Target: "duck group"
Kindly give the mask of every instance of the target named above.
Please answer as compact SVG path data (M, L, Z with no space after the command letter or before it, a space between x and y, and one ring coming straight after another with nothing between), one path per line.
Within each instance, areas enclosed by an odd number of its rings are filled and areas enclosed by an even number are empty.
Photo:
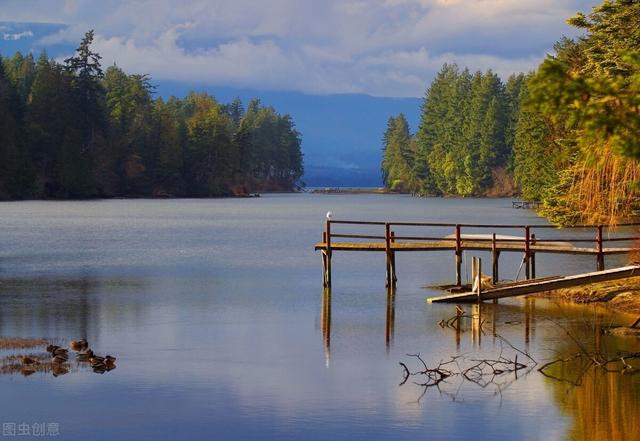
M90 349L87 340L83 339L79 340L72 340L70 343L70 348L76 352L76 358L78 362L85 363L89 363L95 373L102 373L115 369L116 365L115 364L116 358L110 355L102 356L95 354L93 350Z
M89 347L89 343L85 338L78 340L72 340L69 345L70 349L76 353L76 361L80 363L89 363L94 372L102 374L111 370L115 369L115 365L116 357L109 355L103 357L96 354ZM51 355L51 362L53 368L59 369L69 361L69 349L63 348L57 345L49 344L46 349ZM24 358L22 363L26 365L34 361Z

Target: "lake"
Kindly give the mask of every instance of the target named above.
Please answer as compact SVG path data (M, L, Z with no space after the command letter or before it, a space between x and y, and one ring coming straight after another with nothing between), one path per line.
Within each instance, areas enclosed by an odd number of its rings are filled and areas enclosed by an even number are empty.
M510 199L421 199L398 195L275 194L249 199L175 200L36 201L0 203L0 336L43 339L62 345L84 336L97 353L117 356L116 369L99 374L72 359L69 373L55 376L50 372L0 374L3 397L0 412L5 437L43 423L63 439L79 440L286 439L324 440L389 439L640 440L640 376L611 374L569 366L552 372L567 381L550 379L529 366L529 360L505 343L528 353L539 363L576 351L575 338L583 344L640 351L638 342L600 335L599 327L631 319L596 308L543 299L512 299L493 304L463 307L469 317L458 330L438 324L456 314L455 305L429 304L424 300L438 292L425 287L454 281L454 253L407 253L398 255L398 287L391 299L385 289L384 258L380 253L334 253L332 293L322 292L321 257L312 247L321 237L326 212L332 210L334 219L493 223L546 223L532 211L512 209ZM505 357L527 363L527 369L500 375L487 383L466 381L458 374L433 387L423 388L420 376L411 376L403 386L403 361L412 371L422 369L417 354L431 367L455 355L463 366L477 359ZM596 269L593 257L542 256L537 259L537 276L577 273ZM515 253L501 257L501 277L515 278L522 256ZM548 234L585 236L585 231L552 231ZM3 358L26 351L4 350ZM623 262L608 257L607 267Z

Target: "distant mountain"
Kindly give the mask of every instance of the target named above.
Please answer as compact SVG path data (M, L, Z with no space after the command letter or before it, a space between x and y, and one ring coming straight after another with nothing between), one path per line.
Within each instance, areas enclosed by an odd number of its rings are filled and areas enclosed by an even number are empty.
M263 104L272 106L282 113L287 113L292 116L302 136L302 147L305 158L305 175L303 179L308 186L317 187L350 186L365 187L382 185L380 169L382 138L389 117L403 111L414 131L418 125L421 98L385 98L356 94L326 95L309 95L297 92L277 91L263 91L161 81L155 81L158 86L157 92L162 96L183 96L191 90L206 91L215 96L219 101L228 102L239 96L245 105L252 97L259 97Z

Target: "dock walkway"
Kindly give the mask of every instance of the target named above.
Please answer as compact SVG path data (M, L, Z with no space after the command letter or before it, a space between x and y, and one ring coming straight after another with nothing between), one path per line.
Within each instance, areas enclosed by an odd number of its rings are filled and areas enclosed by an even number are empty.
M333 252L384 252L386 257L386 286L394 285L397 281L395 255L398 252L420 252L453 251L455 259L455 284L461 286L461 268L463 251L491 251L492 261L492 278L495 284L499 279L499 257L502 252L522 252L526 280L535 279L536 254L547 253L577 255L591 255L595 257L597 272L605 271L605 255L626 254L637 249L636 244L639 238L635 236L621 236L616 229L620 227L628 227L640 225L636 223L613 226L604 225L569 227L591 235L578 237L555 237L547 232L559 229L551 225L459 224L442 223L328 220L325 224L322 240L315 245L315 250L320 251L322 255L323 271L323 286L331 287L331 262ZM359 228L356 232L336 232L336 228ZM499 234L495 232L512 233L522 231L521 236ZM417 229L428 232L420 235L412 233ZM447 235L441 233L448 230L454 233ZM490 230L488 234L479 232Z

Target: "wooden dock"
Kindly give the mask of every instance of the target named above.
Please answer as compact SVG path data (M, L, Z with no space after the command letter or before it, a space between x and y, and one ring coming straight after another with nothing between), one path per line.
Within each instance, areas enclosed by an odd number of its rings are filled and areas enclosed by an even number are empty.
M323 286L331 288L331 268L333 252L383 252L386 257L386 286L395 285L397 279L395 253L400 252L421 252L452 251L454 255L455 269L455 284L460 287L462 279L461 269L463 252L469 250L491 252L492 268L492 279L495 284L499 279L499 257L502 252L514 252L523 253L523 264L525 271L525 279L536 279L536 254L546 253L577 255L594 255L597 272L605 271L605 255L626 254L633 250L638 237L620 236L614 232L614 228L640 225L636 224L585 226L570 227L591 234L587 237L570 238L554 237L544 233L558 228L551 225L460 224L409 222L389 222L334 220L326 220L322 241L315 245L316 250L321 251L323 268ZM360 229L356 232L336 232L336 228ZM521 230L522 236L495 234L499 232L514 233ZM434 230L440 232L448 230L453 234L445 235L435 235ZM420 234L406 233L419 230ZM479 235L478 231L490 231ZM614 246L620 243L625 246Z
M640 276L640 265L633 265L624 267L583 274L561 277L561 276L530 280L518 283L499 285L493 288L485 290L480 289L474 292L451 294L428 298L427 301L431 303L441 302L452 303L470 303L488 300L492 300L560 289L607 281L615 280L637 276Z
M533 201L520 200L516 201L512 201L512 208L523 209L528 209L532 208L535 209L539 208L540 204L541 204L540 201Z

